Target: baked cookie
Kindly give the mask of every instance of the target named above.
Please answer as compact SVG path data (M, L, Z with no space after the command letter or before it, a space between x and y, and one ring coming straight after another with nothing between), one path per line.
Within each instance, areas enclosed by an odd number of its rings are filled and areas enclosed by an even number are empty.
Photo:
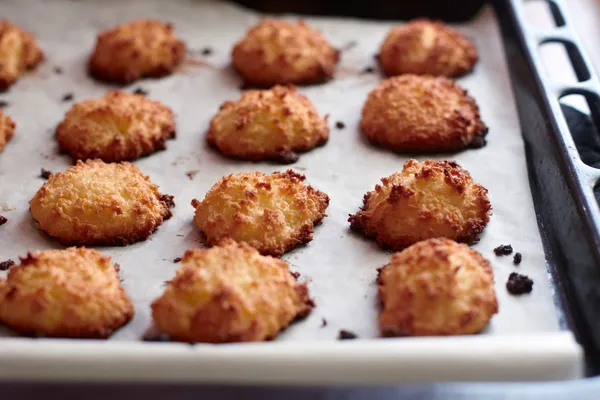
M461 335L478 333L484 329L494 314L498 313L498 303L495 295L493 272L489 262L476 251L464 245L442 237L419 242L392 256L391 262L381 270L378 280L378 290L382 305L379 322L383 336L412 336Z
M175 137L176 132L173 112L160 102L151 100L142 95L118 91L110 91L101 98L86 100L74 105L66 114L62 122L57 126L56 137L61 149L70 154L73 158L82 160L98 158L108 162L131 160L165 149L167 139Z
M238 243L229 239L210 249L196 249L187 251L182 259L182 264L173 279L169 281L163 295L152 303L152 315L158 329L176 340L188 342L206 342L213 343L262 341L272 339L293 321L307 316L314 305L310 298L306 284L298 283L290 271L287 263L274 257L260 255L258 251L245 243Z
M470 72L478 61L477 49L471 40L458 31L441 22L424 19L417 19L391 29L380 49L379 57L381 65L385 73L389 76L405 74L412 74L457 77Z
M196 199L192 200L192 206L196 209L194 219L195 223L201 231L206 245L212 246L227 238L246 242L264 255L279 256L297 246L311 241L314 228L326 216L325 211L329 203L329 197L324 193L304 184L305 176L289 170L266 175L259 172L245 173L225 176L211 188L202 201Z
M243 78L246 85L254 87L270 87L277 84L307 84L324 82L332 77L336 65L339 60L339 51L332 46L320 33L309 26L302 20L295 22L272 19L262 19L258 24L249 29L245 37L240 40L234 47L232 51L232 64L234 68Z
M255 161L266 160L288 163L297 161L298 157L297 152L305 152L328 141L329 131L326 118L321 118L313 104L294 87L276 86L269 90L251 90L243 92L240 100L224 102L217 114L211 121L207 139L208 144L216 147L224 154L231 157Z
M8 89L26 70L30 70L34 68L44 59L44 55L38 45L34 37L31 33L22 30L8 21L4 20L0 22L0 92Z
M0 278L0 321L20 334L53 337L82 338L107 338L116 330L128 322L134 315L133 305L120 283L118 264L113 264L108 256L103 255L95 250L83 248L69 248L65 250L53 250L31 253L21 260L21 264L10 269L6 280Z
M481 147L485 142L484 137L489 130L480 118L478 106L473 98L468 95L466 91L447 78L410 75L403 75L385 80L369 93L362 110L361 129L371 142L398 152L449 152L461 150L470 146Z
M159 78L171 74L176 67L182 62L185 52L185 44L174 35L173 28L171 24L154 20L141 19L121 24L98 35L95 49L89 60L89 71L92 76L99 80L121 84L127 84L145 77Z
M172 196L160 194L157 187L133 165L127 162L107 164L99 160L89 160L85 162L79 161L64 172L53 174L30 201L31 212L40 229L64 244L83 245L125 245L144 240L172 215L170 209L174 205Z
M353 230L363 233L367 237L374 238L381 247L401 250L421 240L438 237L446 237L457 241L472 243L483 230L489 221L491 207L487 194L487 189L473 181L469 173L454 162L427 160L421 163L411 159L404 164L402 172L393 174L381 180L382 185L376 185L375 190L367 193L364 197L364 204L360 211L350 216L349 221Z
M2 152L7 143L11 140L14 135L16 125L14 121L0 109L0 152Z

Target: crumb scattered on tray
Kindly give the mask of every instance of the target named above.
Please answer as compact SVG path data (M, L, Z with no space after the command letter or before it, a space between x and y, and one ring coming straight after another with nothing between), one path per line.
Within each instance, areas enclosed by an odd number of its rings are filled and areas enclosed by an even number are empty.
M513 250L512 246L510 244L508 245L501 245L497 247L493 250L496 256L503 256L512 254Z
M327 325L328 324L326 319L324 318L322 318L321 325L321 327L326 327Z
M0 109L5 108L9 106L9 103L8 102L4 100L0 100Z
M349 340L358 338L358 337L354 332L347 330L342 329L342 330L339 331L338 340Z
M9 220L5 217L0 215L0 226L6 223Z
M195 176L199 171L197 170L193 170L186 172L186 174L190 180L193 180Z
M15 263L12 259L8 259L8 260L1 262L0 263L0 271L5 271L11 268Z
M298 279L300 277L300 273L298 272L291 272L291 275L296 279Z
M345 124L343 122L339 121L337 121L335 125L337 129L343 129L345 128Z
M170 336L168 334L162 333L150 333L143 336L142 340L146 342L170 342L171 340Z
M43 168L41 170L40 177L44 179L49 179L53 174L52 172Z
M506 287L509 293L515 295L519 295L528 293L532 292L533 282L528 276L512 272L509 276L508 280L506 284Z
M184 235L182 234L178 234L175 236L180 237L184 237Z
M61 67L55 67L51 70L56 74L59 75L63 73L63 71Z
M201 54L204 56L208 56L212 54L213 53L213 49L209 47L204 47L206 48L202 49Z
M372 73L375 71L375 68L371 66L367 66L369 67L365 67L361 72L361 74L365 74Z
M177 263L181 262L182 258L180 257L178 257L172 260L174 261L172 262Z
M513 263L515 265L519 265L521 263L522 259L522 254L518 252L514 254Z
M72 101L74 97L73 93L67 93L63 95L62 100L64 102Z
M133 92L135 94L146 96L149 94L149 91L141 87L137 87Z

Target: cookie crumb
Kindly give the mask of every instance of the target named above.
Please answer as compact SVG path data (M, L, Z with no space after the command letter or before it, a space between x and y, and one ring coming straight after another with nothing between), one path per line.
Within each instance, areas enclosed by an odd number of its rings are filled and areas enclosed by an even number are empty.
M8 220L7 218L1 215L0 216L0 226L6 223Z
M60 74L59 75L63 73L63 69L60 67L57 66L53 68L53 72L56 74Z
M183 237L186 235L180 234L175 235L178 237Z
M12 259L8 259L8 260L1 262L0 263L0 271L5 271L11 268L15 263Z
M9 103L8 102L4 100L0 100L0 109L1 109L5 108L9 106Z
M503 256L512 254L513 250L512 246L510 244L508 245L501 245L497 247L493 250L496 256Z
M321 325L322 328L327 326L328 323L326 319L324 318L322 318Z
M515 265L519 265L521 263L522 259L522 254L518 252L514 254L513 263Z
M149 91L141 87L137 87L133 92L133 94L135 94L139 95L146 96L149 94Z
M173 263L178 263L182 261L182 258L180 257L175 257L177 258L173 259Z
M193 170L186 172L186 174L190 180L193 180L195 176L199 171L197 170Z
M361 72L361 74L366 74L373 73L375 70L375 68L371 66L367 66L369 67L365 67Z
M53 174L52 172L43 168L41 170L40 177L44 179L49 179Z
M532 292L533 282L528 276L519 274L514 272L509 275L508 280L506 284L506 287L509 293L515 295L519 295L528 293Z
M300 273L298 272L291 272L291 275L296 279L298 279L300 277Z
M162 333L150 333L143 336L142 340L146 342L170 342L171 340L170 336L168 334Z
M277 160L276 161L282 164L291 164L297 162L299 158L299 154L289 150L285 150L287 151L282 151L278 156Z
M124 282L124 278L120 278L120 283L123 283Z
M338 340L349 340L358 338L358 337L354 332L347 330L343 329L339 331Z
M62 100L64 102L72 101L74 97L73 93L65 93L67 94L63 95Z
M345 128L345 124L343 122L339 121L337 121L335 125L337 129L343 129Z
M213 49L209 47L206 47L201 50L201 55L204 56L208 56L212 54L213 53Z

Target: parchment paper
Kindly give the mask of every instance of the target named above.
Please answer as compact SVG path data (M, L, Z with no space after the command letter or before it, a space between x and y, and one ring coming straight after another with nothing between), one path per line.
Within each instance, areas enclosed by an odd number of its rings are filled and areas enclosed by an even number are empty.
M188 249L201 246L197 229L192 222L191 199L201 198L223 174L257 170L268 173L288 167L264 163L234 162L205 147L205 134L209 121L223 101L240 97L240 79L229 69L231 47L259 17L255 13L227 3L200 1L131 0L127 1L8 0L0 3L0 15L35 33L48 59L37 71L23 78L0 98L11 103L5 110L17 123L16 135L0 156L0 213L10 220L0 228L0 260L23 256L29 251L61 247L37 229L28 209L28 201L45 181L39 177L41 167L55 172L64 170L72 163L69 157L58 153L53 131L72 102L60 101L65 93L73 93L75 102L102 95L110 87L97 83L86 76L86 62L98 31L138 17L153 17L174 22L178 34L194 52L175 75L159 80L144 80L125 89L141 87L149 91L149 96L171 106L177 116L177 139L168 143L168 149L134 163L167 193L174 195L177 204L173 218L165 222L148 240L128 247L99 248L120 264L124 287L136 303L135 319L111 340L138 340L151 325L149 303L163 291L163 282L171 278L179 265L171 261ZM375 269L387 263L391 253L380 250L373 242L349 232L348 214L356 212L364 195L383 177L401 169L406 158L368 145L358 131L359 113L368 92L383 78L379 73L361 74L363 68L376 65L373 57L392 23L336 19L308 18L309 22L322 31L340 49L355 41L357 45L343 52L336 78L325 85L301 88L323 114L329 114L331 132L329 144L303 155L292 168L307 175L308 183L329 194L332 200L323 224L316 229L313 242L282 257L310 281L309 288L317 306L309 318L288 328L278 341L333 341L341 328L354 331L362 338L377 337ZM500 308L484 335L554 332L559 330L528 183L523 145L498 29L492 10L487 8L473 21L458 27L474 39L482 57L474 73L458 80L478 101L483 119L490 127L487 147L436 159L453 159L469 171L475 180L489 189L494 214L479 243L473 246L493 263ZM506 293L505 281L512 270L529 275L535 282L532 294L514 298ZM512 257L495 257L492 248L509 243L524 256L520 267L512 266ZM204 47L213 48L213 54L204 57L199 54ZM345 129L335 129L335 121L343 121ZM185 173L198 170L192 180ZM63 69L62 75L52 71L57 66ZM321 328L322 317L329 323Z

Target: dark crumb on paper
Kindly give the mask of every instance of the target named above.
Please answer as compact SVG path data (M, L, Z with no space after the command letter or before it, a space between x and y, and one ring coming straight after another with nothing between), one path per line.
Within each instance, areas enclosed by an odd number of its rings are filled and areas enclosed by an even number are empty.
M165 202L168 207L171 208L175 207L175 205L174 196L165 194L160 197L160 201L161 201Z
M483 147L486 146L487 142L485 138L486 137L480 136L477 137L476 136L470 144L469 147L473 149L478 149Z
M182 258L180 257L176 257L178 258L173 259L173 263L178 263L182 261Z
M385 267L381 267L376 269L377 273L377 276L376 281L379 281L381 274L384 268Z
M472 240L471 245L473 245L479 243L481 239L478 237L476 237Z
M358 338L358 337L354 332L347 330L342 329L342 330L339 331L338 340L349 340Z
M374 72L375 70L375 68L371 66L369 66L365 68L361 71L361 74L369 74Z
M15 263L12 259L8 259L8 260L1 262L0 263L0 271L6 271L12 267Z
M44 179L49 179L53 174L52 172L43 168L41 170L40 177Z
M322 328L327 326L328 323L326 319L324 318L322 318L321 325Z
M167 281L164 281L162 286L164 287L169 285L170 284L170 280L165 280Z
M522 254L518 252L514 254L513 263L515 265L519 265L521 263L522 259Z
M6 223L8 220L7 218L1 215L0 216L0 226Z
M291 275L296 279L298 279L300 277L300 273L298 272L291 272Z
M193 180L195 176L199 171L197 170L193 170L186 172L186 174L190 180Z
M299 154L296 153L292 151L282 151L278 156L276 160L274 160L281 164L291 164L297 162L299 158Z
M347 51L350 50L358 45L358 42L354 40L352 40L343 46L341 50L343 51Z
M63 73L63 69L60 67L57 66L53 68L53 72L56 74L61 74Z
M337 121L335 125L337 129L343 129L345 128L345 124L343 122L339 121Z
M183 237L186 235L180 234L175 235L178 237Z
M1 109L5 108L9 106L9 103L8 102L4 100L0 100L0 109Z
M123 283L124 282L124 278L120 278L120 283Z
M149 91L141 87L137 87L133 92L133 93L138 95L147 96L149 93Z
M213 53L213 49L210 47L206 47L201 50L201 55L204 56L208 56L212 54Z
M148 342L170 342L171 340L170 336L168 334L162 333L151 333L144 335L142 338L143 341Z
M512 254L513 250L512 246L510 244L508 245L501 245L497 247L493 250L496 256L503 256Z
M528 293L532 292L533 282L528 276L512 272L509 276L508 280L506 284L506 287L509 293L515 295L519 295Z
M65 93L67 94L63 95L62 100L64 102L72 101L74 97L73 93Z

